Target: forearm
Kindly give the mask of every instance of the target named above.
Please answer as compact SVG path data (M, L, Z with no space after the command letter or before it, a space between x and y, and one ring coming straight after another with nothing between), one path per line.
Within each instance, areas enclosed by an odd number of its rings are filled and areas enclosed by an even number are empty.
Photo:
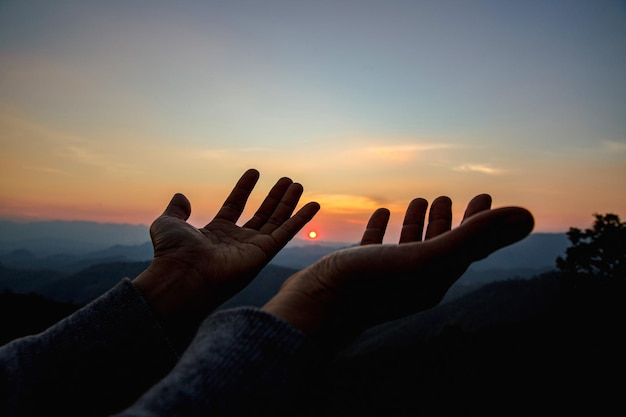
M169 343L146 302L129 280L125 280L101 297L41 334L16 340L0 348L0 414L4 416L21 415L86 415L106 415L126 407L167 372L177 360L177 355Z
M215 313L205 320L191 344L172 372L149 391L133 406L115 417L148 416L155 417L181 415L190 416L224 415L239 416L278 415L290 409L300 381L306 378L311 353L304 335L292 326L273 316L253 308L239 308Z

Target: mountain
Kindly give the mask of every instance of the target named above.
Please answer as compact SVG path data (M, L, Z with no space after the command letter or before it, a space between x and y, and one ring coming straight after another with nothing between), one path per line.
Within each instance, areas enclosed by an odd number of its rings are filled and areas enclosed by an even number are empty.
M46 246L51 242L44 240L38 244L45 248L40 252L30 249L18 247L25 242L20 237L14 241L4 234L1 241L13 250L0 254L0 261L4 269L0 271L0 288L9 288L19 292L45 290L45 294L64 301L82 302L89 297L67 298L83 282L99 278L102 282L88 285L93 296L97 290L107 290L111 283L125 276L127 264L144 265L152 258L152 244L148 241L137 244L116 244L88 251L89 243L83 244L82 253L71 252L67 253L55 252L53 248ZM453 285L444 299L444 303L469 293L490 282L532 277L555 269L555 258L565 253L568 242L565 234L555 234L535 233L520 242L505 248L472 265L459 281ZM265 270L239 297L252 305L261 305L259 300L266 299L270 292L279 287L279 281L334 251L351 245L346 243L294 241L278 253L271 263L274 272L267 277ZM70 227L66 231L79 226L73 222L52 222L51 228L42 227L38 234L53 229L58 232L61 226ZM69 290L54 289L62 277ZM106 230L108 225L88 224L87 228ZM21 269L26 277L23 281L16 281ZM31 236L35 234L31 225L25 229ZM47 278L53 283L48 286L42 284ZM280 277L277 282L272 282L270 276ZM113 225L111 231L120 230L117 225ZM54 246L61 252L63 246ZM133 275L140 272L132 268ZM131 230L142 230L131 226ZM8 222L0 222L4 224L5 230Z
M24 270L7 267L0 263L0 291L10 291L23 294L32 293L37 293L41 287L55 283L65 278L65 274L58 271L50 270Z
M318 244L312 244L297 246L288 246L284 248L273 258L272 263L278 265L296 269L302 269L306 267L320 259L324 256L337 250L348 247L348 244L323 243L323 242Z
M152 255L148 226L139 225L61 221L48 221L25 223L0 221L0 262L8 266L19 268L40 268L63 269L70 272L75 272L82 268L102 262L150 260ZM531 276L539 272L554 268L556 257L563 254L569 243L565 233L534 233L525 239L513 245L503 249L472 265L469 272L475 271L514 270L520 272L525 269L524 276ZM350 243L315 241L294 239L273 259L272 263L290 268L301 269L316 261L325 255L336 250L355 245Z
M30 222L0 221L0 254L18 249L25 249L31 251L39 256L43 256L59 254L82 254L105 249L116 244L131 245L137 245L149 241L149 226L139 225L90 222L84 221L46 221Z
M136 262L109 262L90 266L75 273L67 274L52 270L27 270L11 268L0 264L0 291L10 291L23 294L31 293L40 295L48 299L66 303L81 304L88 303L111 288L124 278L133 279L149 265L149 261L138 261ZM273 296L287 278L297 271L293 269L270 264L262 270L251 284L219 308L225 308L239 306L261 306Z
M53 300L78 304L86 304L110 289L120 281L125 278L133 279L149 265L149 261L143 262L116 262L100 264L92 266L62 279L56 280L46 285L41 285L35 292Z
M28 249L17 249L0 255L0 262L6 266L18 269L43 270L53 270L65 273L74 273L94 265L105 263L142 261L151 260L153 255L153 250L151 242L147 242L137 245L115 245L107 248L81 254L74 254L60 253L41 256Z
M223 304L219 309L241 306L245 306L262 307L271 298L277 293L280 287L285 280L297 271L296 269L288 268L276 265L270 264L264 268L250 284L239 293Z
M555 267L557 257L565 254L565 250L570 244L565 233L533 233L524 239L514 244L501 249L484 259L473 264L471 268L478 271L505 269L543 269L547 268L551 269Z

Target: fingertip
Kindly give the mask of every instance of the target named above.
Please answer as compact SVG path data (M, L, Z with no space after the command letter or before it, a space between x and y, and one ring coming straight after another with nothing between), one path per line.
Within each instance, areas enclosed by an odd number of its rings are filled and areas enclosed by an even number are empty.
M176 193L172 198L169 203L165 210L164 215L179 218L183 220L187 220L191 213L191 205L189 201L185 195L181 193Z
M390 216L390 211L385 208L379 208L371 215L361 239L360 244L362 246L373 244L378 244L382 243L386 230Z
M507 224L513 226L524 236L529 235L533 230L535 225L535 221L534 217L530 211L524 208L520 207L513 207L509 216L507 220Z
M475 196L471 199L467 205L463 218L462 223L478 213L491 209L492 201L491 195L487 194L480 194Z
M428 208L428 202L426 199L419 197L421 198L414 198L409 204L406 211L404 223L411 222L417 218L419 221L423 223L423 218Z
M303 185L297 182L293 182L290 186L290 188L292 188L296 190L301 194L304 190L304 189ZM292 180L288 178L287 178L290 182ZM285 176L284 178L286 178Z
M321 205L317 202L310 202L306 204L308 205L306 206L311 206L313 211L314 208L315 212L317 212L321 209Z
M481 193L483 194L479 194L472 198L472 201L481 201L485 203L491 204L492 202L492 197L491 195L486 193Z
M260 172L256 169L254 168L250 168L246 171L245 171L244 175L249 176L254 176L258 177L260 176Z
M409 205L428 205L428 201L425 198L419 197L412 199L411 202L410 201Z
M251 168L246 171L242 175L239 181L238 180L239 185L241 185L245 182L245 186L250 187L250 186L254 187L254 186L260 177L260 172L253 168Z
M391 214L389 209L385 208L379 208L374 211L374 212L371 217L373 218L375 217L379 219L384 219L389 220Z
M432 205L447 205L451 206L452 204L452 199L448 196L443 195L438 197L433 201Z
M390 218L390 213L389 209L385 208L377 208L370 217L367 224L367 229L385 229Z
M534 227L534 217L527 209L519 207L503 207L478 214L472 218L467 222L477 227L471 235L475 241L471 246L473 251L476 251L476 259L482 259L498 249L508 246L524 239L531 233Z
M306 213L306 217L310 220L311 219L318 213L321 208L320 204L316 202L309 202L303 206L299 211L299 213L302 212Z

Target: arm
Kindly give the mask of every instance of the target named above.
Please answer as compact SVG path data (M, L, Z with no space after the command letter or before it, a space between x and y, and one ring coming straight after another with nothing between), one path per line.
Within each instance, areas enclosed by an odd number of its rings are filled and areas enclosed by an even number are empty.
M0 415L45 414L84 415L85 408L101 407L92 414L109 413L127 406L147 388L170 370L177 358L176 352L182 352L206 314L249 283L260 269L313 217L320 207L315 203L308 203L292 216L302 192L302 186L284 177L276 183L252 218L241 227L234 224L239 218L259 176L256 170L248 170L240 179L213 220L203 228L197 229L187 223L191 208L188 200L181 194L175 194L164 213L151 225L151 235L154 247L154 258L149 267L132 282L125 281L98 300L40 335L18 340L0 350Z
M293 403L301 392L301 382L309 375L307 366L312 353L305 335L287 323L256 308L237 308L217 312L208 317L201 325L197 334L181 359L170 373L144 395L132 406L114 417L217 416L271 416L290 415L297 405Z
M427 203L420 199L414 200L408 207L399 245L381 245L390 212L384 209L376 211L369 221L360 246L335 252L289 278L276 296L260 310L225 311L207 319L184 356L172 372L131 407L116 417L183 415L276 415L280 412L291 413L293 404L284 403L284 398L299 398L292 389L310 375L305 366L316 361L297 329L328 345L337 344L345 333L353 335L372 325L425 309L438 303L447 290L471 263L506 245L521 239L530 232L533 222L531 214L520 208L490 209L490 196L480 195L469 204L462 225L451 231L451 200L439 197L433 204L423 243L422 235ZM294 326L289 327L278 318Z
M171 369L179 358L168 341L146 302L129 280L123 280L116 287L41 334L18 339L0 347L0 415L9 417L27 415L104 416L127 405Z

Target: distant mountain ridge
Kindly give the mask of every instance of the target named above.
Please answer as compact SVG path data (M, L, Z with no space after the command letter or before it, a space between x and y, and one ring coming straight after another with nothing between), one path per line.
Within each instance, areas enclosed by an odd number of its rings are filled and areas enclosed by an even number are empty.
M29 251L32 255L31 260L52 256L77 256L97 259L142 260L150 259L152 255L148 225L138 225L88 222L84 221L47 221L23 223L12 221L0 221L0 261L9 254L20 256L28 256L28 252L14 253L16 251ZM554 266L556 257L563 254L569 243L565 233L534 233L525 239L501 250L472 266L476 270L511 269L540 269ZM357 244L335 242L313 241L294 239L272 261L279 265L300 269L305 267L332 251ZM12 263L5 258L5 263Z
M12 275L19 274L18 270L29 270L31 275L53 270L55 275L68 277L99 265L118 265L122 270L125 263L146 263L152 259L153 253L148 226L134 225L106 224L87 222L45 222L23 223L0 221L0 262L5 268L5 275L9 269ZM565 233L533 233L525 239L498 251L487 258L471 265L467 272L449 291L444 302L472 291L489 282L532 277L555 269L555 259L564 254L569 242ZM314 241L294 239L276 255L270 264L292 270L299 270L304 268L328 254L339 249L356 245L349 243Z
M92 251L103 250L114 245L135 245L144 243L150 240L148 226L144 225L119 224L115 223L101 223L85 221L48 221L26 222L6 221L0 221L0 254L19 249L27 249L41 256L60 254L82 255Z

